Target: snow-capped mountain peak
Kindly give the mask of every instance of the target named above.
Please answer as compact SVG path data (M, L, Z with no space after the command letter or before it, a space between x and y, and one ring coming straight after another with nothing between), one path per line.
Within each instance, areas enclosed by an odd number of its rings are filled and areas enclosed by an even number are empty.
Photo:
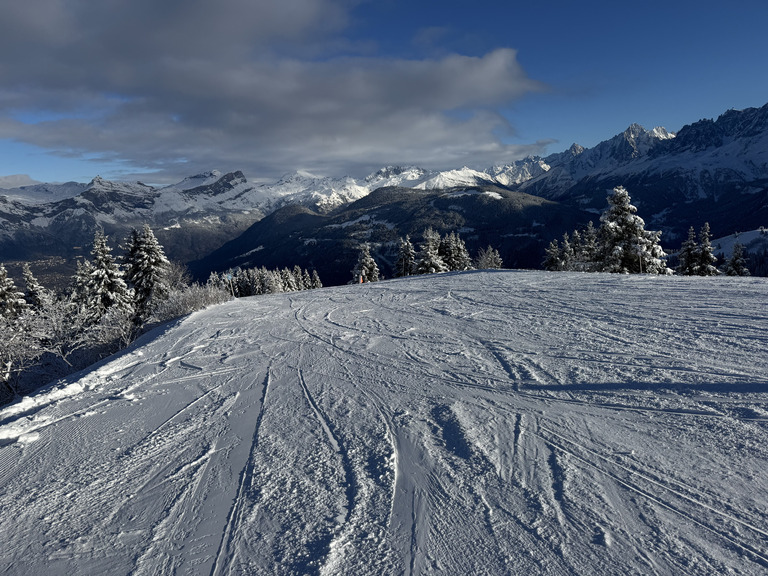
M217 181L221 178L222 174L219 170L210 170L187 178L176 184L166 188L176 188L182 190L187 190L209 185Z
M656 139L661 140L667 140L675 138L676 134L668 131L663 127L655 127L650 132L651 136Z

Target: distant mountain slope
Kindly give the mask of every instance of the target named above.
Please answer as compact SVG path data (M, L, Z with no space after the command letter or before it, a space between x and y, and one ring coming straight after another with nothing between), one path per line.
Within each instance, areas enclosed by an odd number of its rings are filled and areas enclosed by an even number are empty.
M555 231L575 226L588 216L582 211L534 196L490 186L431 190L397 187L380 188L330 214L320 214L302 206L288 206L255 223L239 237L192 266L201 279L211 270L221 271L236 267L265 266L269 268L298 264L302 267L316 269L325 284L344 284L349 280L362 243L369 243L383 273L391 278L396 257L398 240L407 234L418 244L425 228L431 227L442 234L458 231L473 254L480 248L492 244L498 249L508 267L538 267L543 257L543 251Z
M481 171L466 167L436 172L412 166L387 166L363 178L317 176L300 170L273 183L250 181L240 171L224 174L214 171L192 176L175 185L159 188L142 184L109 182L97 177L90 184L34 185L0 191L0 261L56 255L68 258L85 250L97 225L120 239L133 226L150 223L173 258L185 261L201 259L237 236L264 216L288 206L302 206L314 213L333 216L380 188L395 187L429 191L495 187L499 191L514 191L555 201L559 211L565 205L584 214L579 221L596 220L606 205L606 195L618 185L626 187L650 230L663 230L662 244L670 250L678 249L690 225L698 229L707 220L715 237L768 225L768 104L760 108L727 111L715 120L702 120L682 128L676 135L658 127L648 131L637 124L588 150L575 144L568 150L542 158L531 157ZM544 235L552 238L572 229L558 227L558 214L544 218L538 213L538 222L554 226ZM508 255L507 260L523 265L537 265L533 256L525 258L526 245ZM416 230L422 227L422 219L412 225L399 224L398 229ZM492 243L508 243L504 236L488 237ZM384 241L376 235L374 242Z
M646 131L637 125L592 149L577 150L545 159L549 170L520 184L519 190L579 206L598 213L604 208L606 192L621 184L628 190L649 228L664 230L663 241L674 247L679 246L689 226L699 227L708 220L715 235L723 235L768 224L768 105L761 108L727 112L714 121L703 120L683 128L674 137L662 130Z
M102 227L114 242L121 241L133 227L141 227L145 222L152 226L171 257L181 260L199 258L241 232L263 215L256 207L261 198L240 172L225 174L211 172L186 179L177 185L159 189L140 183L111 182L96 176L88 185L71 183L59 186L43 185L7 191L5 196L0 196L0 260L20 260L54 256L71 257L78 254L86 254L96 228ZM54 199L48 201L47 193Z
M768 506L768 376L766 280L500 271L452 274L243 299L206 310L153 331L120 356L0 410L0 565L8 574L43 576L71 574L238 574L375 576L405 574L496 575L765 575L768 558L765 510Z

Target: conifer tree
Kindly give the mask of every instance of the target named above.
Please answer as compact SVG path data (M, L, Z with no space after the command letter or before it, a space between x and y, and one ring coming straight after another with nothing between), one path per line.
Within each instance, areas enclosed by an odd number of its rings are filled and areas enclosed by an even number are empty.
M166 297L170 290L169 281L170 263L165 255L162 247L149 226L145 224L141 233L134 229L127 241L126 252L123 259L126 270L125 277L128 283L133 289L133 300L137 322L145 321L150 315L154 304Z
M578 240L577 247L574 248L574 269L581 271L594 271L595 267L595 262L598 255L598 232L595 228L593 222L589 221L585 227L578 233ZM575 237L578 231L574 231Z
M352 283L359 283L376 282L380 280L379 267L370 253L370 247L367 243L362 245L360 251L357 262L352 272Z
M132 294L125 283L122 272L112 256L107 240L102 230L97 230L95 235L93 248L91 252L92 259L91 268L86 288L86 306L91 321L97 321L109 310L114 309L120 313L129 314L133 311Z
M439 246L438 253L450 271L461 271L473 269L473 264L465 245L464 241L455 232L451 232L442 239Z
M319 276L316 270L313 270L311 276L311 288L314 289L322 288L323 286Z
M299 289L294 273L289 268L284 268L278 272L282 281L282 287L284 292L291 292L296 291Z
M0 264L0 315L7 319L13 319L23 312L27 307L27 303L24 298L24 294L18 290L12 278L8 276L7 270L3 264Z
M300 266L297 265L296 264L292 270L292 274L294 278L294 282L296 286L296 290L300 291L305 289L304 280L304 275L302 270Z
M398 256L395 267L395 277L404 277L409 276L415 273L416 263L416 253L408 235L407 234L404 239L401 237L398 249Z
M712 276L720 274L716 267L717 258L714 256L711 244L711 236L709 223L706 221L699 233L699 244L697 249L695 258L696 264L696 274L702 276Z
M545 258L542 264L545 270L550 271L558 271L562 270L562 265L560 255L560 247L557 239L553 239L545 250Z
M631 203L631 199L626 189L620 186L613 190L612 195L608 197L609 206L601 216L601 225L599 233L600 243L600 266L602 271L616 273L641 273L664 274L668 273L665 260L666 255L659 244L661 232L648 231L644 229L645 222L636 214L637 210Z
M501 269L503 266L503 261L499 253L496 249L489 245L487 248L482 248L478 251L478 255L476 261L476 268L480 270L487 269Z
M696 275L698 268L698 247L694 227L690 226L687 239L682 244L678 257L679 263L675 270L679 275Z
M439 255L440 237L438 233L430 227L425 230L423 234L423 243L419 252L416 270L416 274L426 274L448 272L448 267Z
M313 283L312 278L308 270L302 270L302 289L308 290L313 288Z
M563 236L560 246L559 254L560 262L560 270L570 271L573 270L575 254L567 231Z
M89 291L88 287L93 266L89 260L77 260L75 275L74 273L70 286L70 301L78 311L84 311L88 304L88 297Z
M33 274L28 263L24 263L22 267L22 274L26 289L24 296L25 300L29 307L35 310L39 310L52 300L53 296L51 292L46 289L41 285Z
M733 248L733 253L726 266L725 274L729 276L749 276L750 274L748 267L747 269L746 260L744 254L744 247L741 243L736 243Z

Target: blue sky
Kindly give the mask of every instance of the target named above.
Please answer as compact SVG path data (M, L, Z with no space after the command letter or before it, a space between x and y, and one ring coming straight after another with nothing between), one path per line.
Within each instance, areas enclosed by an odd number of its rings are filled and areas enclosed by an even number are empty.
M0 6L0 177L22 173L41 181L87 181L96 176L167 184L208 169L243 170L249 178L269 180L299 168L323 175L362 176L387 164L417 164L428 168L485 167L531 155L563 151L574 142L589 147L620 132L633 122L675 130L702 118L713 118L730 108L760 107L768 101L768 40L764 33L768 4L759 0L710 3L671 0L630 3L601 1L505 2L317 0L112 0L96 4L86 0L38 0L34 3L7 2Z

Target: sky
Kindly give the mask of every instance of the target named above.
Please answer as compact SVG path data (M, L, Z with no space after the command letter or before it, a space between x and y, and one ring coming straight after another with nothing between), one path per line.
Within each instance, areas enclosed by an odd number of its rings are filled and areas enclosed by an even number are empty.
M0 3L0 178L19 174L43 182L88 181L96 176L166 185L207 170L242 170L249 179L271 181L299 169L323 176L364 176L385 165L416 165L432 169L481 168L565 150L574 142L589 148L637 123L649 129L660 125L672 131L703 118L715 118L727 110L761 106L768 102L768 41L764 30L768 9L764 0L734 0L728 3L675 0L634 2L553 0L545 4L513 1L278 0L40 0Z

